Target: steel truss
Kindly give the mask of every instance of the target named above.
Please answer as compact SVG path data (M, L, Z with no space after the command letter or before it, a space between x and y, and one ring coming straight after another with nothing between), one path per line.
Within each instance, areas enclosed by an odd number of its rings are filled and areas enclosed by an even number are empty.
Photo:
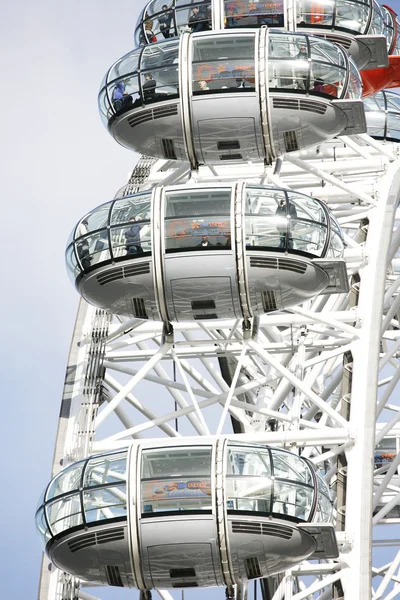
M396 398L400 351L400 270L397 255L400 243L400 213L396 212L400 194L400 161L397 147L363 135L331 141L307 153L287 155L270 168L260 165L204 167L193 173L187 165L177 167L173 162L142 159L120 195L161 184L226 181L238 179L293 188L327 201L344 230L350 290L347 294L321 295L296 308L254 319L249 329L237 320L175 323L173 333L163 331L163 324L111 316L81 301L69 359L54 461L54 471L89 454L122 447L139 437L222 435L284 447L309 458L323 469L336 501L338 543L341 551L339 560L307 561L284 575L270 593L273 600L370 600L400 598L400 562L399 539L388 539L392 529L382 535L382 524L400 525L400 519L392 513L400 503L399 452L391 463L376 467L374 463L375 447L386 437L399 436L400 404ZM78 582L49 566L44 557L39 600L93 599ZM372 566L371 553L376 546L390 552L389 561L374 551ZM158 592L166 600L172 597L167 591Z

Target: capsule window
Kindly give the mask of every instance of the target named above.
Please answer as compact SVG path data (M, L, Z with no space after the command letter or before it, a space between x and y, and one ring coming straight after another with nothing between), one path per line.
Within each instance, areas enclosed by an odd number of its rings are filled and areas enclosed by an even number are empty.
M173 97L178 97L179 79L179 41L175 40L161 45L153 46L149 46L144 49L141 60L141 83L142 97L145 104L166 99Z
M204 39L198 38L193 39L192 85L194 94L215 93L226 91L253 91L255 87L255 69L254 65L255 41L254 35L244 35L240 36L222 36L208 37Z
M127 514L127 502L126 485L115 485L115 486L90 490L85 491L83 495L83 501L86 523L117 518L126 518Z
M166 198L165 233L165 247L167 252L175 252L185 250L219 250L230 249L231 243L230 218L231 190L226 189L167 193Z
M141 487L142 515L149 515L153 513L166 512L197 511L211 511L212 507L211 492L211 448L165 448L158 450L144 450L142 456Z
M227 29L245 27L252 28L264 26L273 27L284 27L284 4L283 0L276 0L275 2L263 3L256 3L252 0L244 0L240 1L232 0L225 0L224 4L225 14L224 22Z

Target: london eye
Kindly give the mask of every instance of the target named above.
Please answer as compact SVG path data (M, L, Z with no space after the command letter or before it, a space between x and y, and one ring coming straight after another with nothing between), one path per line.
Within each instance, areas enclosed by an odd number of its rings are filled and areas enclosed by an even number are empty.
M59 419L51 478L45 483L35 516L44 551L38 600L98 600L106 588L129 588L146 600L157 594L164 600L195 594L195 588L222 598L246 600L249 595L267 600L391 600L400 596L400 482L400 406L398 400L400 329L400 212L400 95L393 90L400 85L399 21L393 9L371 0L337 0L321 3L298 0L256 3L245 0L150 0L137 17L132 50L111 64L101 82L98 101L101 120L113 140L141 155L129 179L111 198L93 198L93 209L74 222L66 246L66 270L80 298L69 357Z

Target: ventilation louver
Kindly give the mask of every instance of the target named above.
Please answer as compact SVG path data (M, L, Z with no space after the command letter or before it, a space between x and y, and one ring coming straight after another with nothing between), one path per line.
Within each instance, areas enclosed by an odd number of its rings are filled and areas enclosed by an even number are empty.
M265 313L277 310L278 307L276 299L276 295L274 291L272 290L268 290L261 293L261 296L263 308Z
M254 522L246 521L242 522L234 521L232 523L232 533L247 533L255 535L267 535L271 537L275 537L288 540L292 538L293 530L289 527L275 523Z
M123 540L125 536L124 528L114 528L94 533L86 534L82 535L75 539L68 542L68 546L71 552L73 553L88 547L102 544L119 540Z
M137 115L133 115L128 118L128 123L131 128L133 128L143 123L148 121L166 117L173 116L178 114L178 105L171 105L163 106L143 111Z
M172 139L163 139L161 140L162 144L163 155L165 159L167 159L176 160L177 158L174 146L174 143Z
M245 565L245 569L248 579L255 579L261 577L261 571L258 558L255 557L251 558L245 559L244 563Z
M117 280L133 276L146 274L150 273L150 261L145 263L140 263L136 265L130 265L123 267L118 267L114 269L98 275L97 278L98 283L102 286Z
M110 586L119 587L124 587L124 585L121 578L120 573L118 566L108 565L105 568L107 581Z
M292 260L284 258L261 257L255 256L250 256L250 267L276 269L291 271L301 274L304 274L307 269L307 265L304 263L296 260Z
M299 150L298 141L297 142L296 130L291 130L293 131L289 131L283 132L283 135L285 147L286 152L291 152Z
M303 100L295 98L280 98L273 98L273 107L279 109L287 109L292 111L297 110L301 110L323 115L327 112L327 106L320 102L313 100Z
M144 300L141 298L132 298L132 303L133 313L136 318L144 319L148 319L148 317L145 306Z

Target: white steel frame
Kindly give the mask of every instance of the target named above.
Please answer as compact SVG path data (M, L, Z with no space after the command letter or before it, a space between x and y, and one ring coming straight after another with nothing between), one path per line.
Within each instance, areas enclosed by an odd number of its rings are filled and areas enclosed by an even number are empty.
M75 374L66 383L54 461L54 473L67 464L92 453L123 447L133 438L219 435L284 447L311 459L316 466L325 467L326 479L335 495L339 478L338 457L346 458L345 521L336 533L341 554L339 560L306 561L283 576L272 600L389 600L400 597L400 559L398 526L400 519L387 514L400 503L399 452L392 463L375 469L374 448L386 436L399 438L400 404L396 397L400 371L400 263L397 257L400 241L400 163L397 145L378 142L364 134L329 142L308 153L290 154L270 168L261 165L201 167L196 173L167 161L148 160L148 176L141 186L143 190L160 183L222 182L237 179L292 188L326 201L343 227L347 246L345 255L350 281L350 293L319 296L301 306L253 320L251 329L243 329L241 321L189 322L174 324L173 332L166 332L162 324L107 315L81 301L72 344L69 367ZM48 559L44 556L39 600L93 599L78 582L54 569L48 570ZM222 376L218 358L226 359L230 372L229 384ZM241 433L231 433L230 416L241 425ZM137 184L133 179L118 195L131 193ZM383 547L391 556L381 559L382 550L371 552ZM159 591L164 600L171 598L170 592ZM391 525L390 529L381 534L383 523Z

